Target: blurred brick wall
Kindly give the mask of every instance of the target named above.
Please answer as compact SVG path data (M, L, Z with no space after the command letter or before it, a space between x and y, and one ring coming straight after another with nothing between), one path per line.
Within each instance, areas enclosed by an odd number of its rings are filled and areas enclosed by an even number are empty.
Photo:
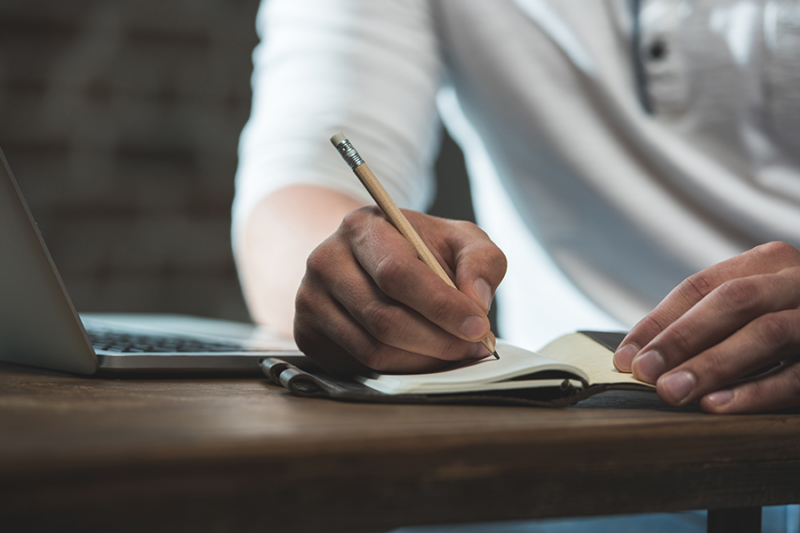
M239 135L250 111L251 52L257 42L254 20L260 0L0 0L0 142L78 310L86 311L176 312L248 320L230 251L229 223ZM440 216L473 219L461 150L445 135L437 168L440 192L431 212Z
M79 311L141 311L180 312L237 319L247 319L230 251L229 226L238 137L250 111L251 52L257 41L254 24L259 0L0 0L0 142Z

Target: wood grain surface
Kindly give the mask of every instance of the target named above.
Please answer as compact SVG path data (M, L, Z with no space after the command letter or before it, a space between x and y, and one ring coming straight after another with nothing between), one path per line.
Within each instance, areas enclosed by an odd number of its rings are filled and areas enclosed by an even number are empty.
M743 416L709 416L692 408L677 410L664 407L653 394L620 393L590 400L575 408L557 409L481 406L432 406L356 404L294 397L260 379L87 379L6 365L0 365L0 518L5 530L164 531L378 531L408 525L711 508L749 507L800 502L800 414L785 413Z

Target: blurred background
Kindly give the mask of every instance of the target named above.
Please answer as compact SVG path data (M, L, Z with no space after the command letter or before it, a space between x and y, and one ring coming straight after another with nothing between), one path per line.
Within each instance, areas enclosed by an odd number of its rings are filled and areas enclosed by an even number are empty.
M0 0L0 144L20 185L77 308L81 311L176 312L248 321L249 317L239 287L230 247L230 209L234 191L238 138L250 111L251 52L257 43L255 18L260 0ZM437 165L440 189L433 213L452 218L473 219L461 152L446 136Z

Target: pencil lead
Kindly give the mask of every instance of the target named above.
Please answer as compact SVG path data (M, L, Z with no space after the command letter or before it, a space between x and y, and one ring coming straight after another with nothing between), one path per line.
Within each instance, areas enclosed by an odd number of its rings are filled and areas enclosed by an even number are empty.
M499 360L499 356L495 350L492 354L495 358L497 360Z

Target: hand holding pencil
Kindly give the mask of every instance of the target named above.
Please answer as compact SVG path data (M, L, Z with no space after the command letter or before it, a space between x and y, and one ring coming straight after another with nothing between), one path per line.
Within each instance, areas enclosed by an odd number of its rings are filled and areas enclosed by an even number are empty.
M458 289L432 253L375 176L343 133L339 132L331 137L331 142L337 149L386 216L411 245L418 256L437 276L454 289ZM481 342L495 358L499 359L492 337L486 336Z
M370 369L382 372L417 373L434 371L457 361L487 357L493 351L494 341L486 315L495 291L505 274L505 256L480 228L469 222L444 219L405 209L399 210L423 239L434 257L457 288L447 283L419 258L415 250L379 207L372 205L355 209L344 217L338 229L311 253L296 297L294 330L296 343L307 355L326 368L339 374L362 373ZM481 343L488 335L491 350Z

